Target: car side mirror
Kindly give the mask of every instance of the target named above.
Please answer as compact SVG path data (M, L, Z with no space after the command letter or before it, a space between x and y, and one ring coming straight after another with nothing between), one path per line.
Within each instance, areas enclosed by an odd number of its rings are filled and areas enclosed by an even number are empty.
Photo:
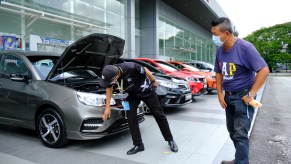
M207 70L209 70L210 73L212 70L212 68L207 68Z

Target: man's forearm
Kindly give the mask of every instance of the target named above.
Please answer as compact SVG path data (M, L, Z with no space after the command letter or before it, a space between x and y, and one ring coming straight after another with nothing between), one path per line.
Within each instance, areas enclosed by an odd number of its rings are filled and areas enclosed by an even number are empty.
M113 89L112 87L107 87L106 90L106 102L105 106L106 108L104 109L110 109L110 103L112 95Z
M265 82L267 77L269 73L269 70L267 66L263 68L257 72L256 78L254 83L250 91L250 96L253 96L254 97Z
M150 71L146 68L145 67L145 72L147 77L152 81L156 79L155 78Z
M221 73L216 73L216 80L217 92L218 94L222 93L222 81L223 77Z

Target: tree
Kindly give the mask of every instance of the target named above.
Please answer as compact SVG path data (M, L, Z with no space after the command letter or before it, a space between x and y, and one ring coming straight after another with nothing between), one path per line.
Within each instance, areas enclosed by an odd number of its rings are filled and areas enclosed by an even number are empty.
M291 22L286 22L288 23L280 24L266 28L262 28L256 31L244 38L246 40L254 44L257 49L267 63L271 72L272 72L272 70L276 68L276 63L291 63Z

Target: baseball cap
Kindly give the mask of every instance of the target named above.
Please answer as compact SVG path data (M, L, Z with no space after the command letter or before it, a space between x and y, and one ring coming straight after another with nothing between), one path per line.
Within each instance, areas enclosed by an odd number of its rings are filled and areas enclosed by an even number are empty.
M102 73L102 78L100 82L100 85L103 87L107 87L112 84L114 79L118 73L119 70L117 66L113 65L107 65L103 68Z

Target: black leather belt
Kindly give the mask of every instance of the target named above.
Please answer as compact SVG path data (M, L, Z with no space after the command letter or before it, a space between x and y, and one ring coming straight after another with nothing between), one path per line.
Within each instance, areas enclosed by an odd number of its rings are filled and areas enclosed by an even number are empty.
M232 95L238 94L242 92L246 92L250 91L251 88L249 88L239 91L225 91L225 94Z

